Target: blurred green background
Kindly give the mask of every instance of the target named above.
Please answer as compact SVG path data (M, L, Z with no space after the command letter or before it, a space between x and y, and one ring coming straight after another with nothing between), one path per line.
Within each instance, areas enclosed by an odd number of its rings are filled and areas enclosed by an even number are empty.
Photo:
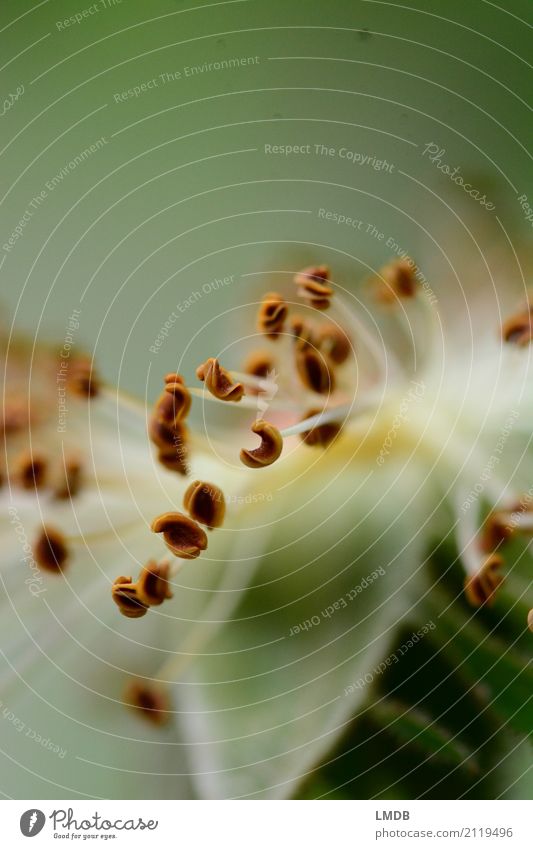
M428 279L449 267L448 251L473 248L461 216L474 215L475 236L482 248L494 239L495 215L512 232L525 235L531 230L517 197L533 195L527 150L529 69L528 62L530 2L515 0L501 8L489 2L413 2L410 6L389 2L334 0L326 3L295 0L239 0L211 3L100 0L96 4L48 0L40 3L2 3L3 89L5 96L24 90L2 117L2 300L11 319L34 335L61 338L73 308L81 311L77 343L91 350L107 377L138 393L154 395L162 372L178 364L186 371L200 356L193 335L208 322L215 347L240 314L222 312L254 298L259 274L282 269L328 260L342 285L357 287L363 276L392 256L388 238L416 257ZM441 173L422 151L429 142L444 150L441 161L459 169L496 209L489 212ZM179 315L157 355L149 349L173 310ZM320 208L361 221L357 228L320 218ZM267 153L264 145L303 145L299 153ZM204 293L203 285L233 275L230 285ZM21 235L12 246L7 241L25 215ZM199 289L202 295L190 308L182 303ZM374 157L391 165L378 170L367 163ZM75 160L101 138L98 149ZM356 152L354 163L342 151Z

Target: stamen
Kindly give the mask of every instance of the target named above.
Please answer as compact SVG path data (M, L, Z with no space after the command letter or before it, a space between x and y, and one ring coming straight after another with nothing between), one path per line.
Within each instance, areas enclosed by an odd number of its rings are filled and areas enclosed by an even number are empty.
M490 605L493 602L495 594L498 588L503 581L503 577L499 572L503 562L502 558L496 554L492 554L487 559L477 573L466 579L465 584L465 594L468 600L472 605L477 607L486 603Z
M48 463L46 459L43 455L26 451L16 459L16 479L21 486L25 489L38 489L44 487L48 469Z
M307 267L294 276L294 282L298 288L298 295L306 300L309 305L319 310L325 310L329 308L330 304L330 300L333 295L333 290L328 282L330 275L329 269L326 265Z
M387 304L394 304L398 299L414 297L417 291L418 283L416 276L414 263L406 258L394 260L380 269L379 276L376 287L376 298L381 302Z
M153 683L148 683L144 681L136 681L130 683L127 687L124 693L124 702L129 706L140 712L144 719L157 726L163 726L169 723L171 719L170 711L171 707L167 691L161 686L157 686Z
M196 480L189 486L184 495L183 503L185 508L193 519L205 525L210 529L220 527L223 523L225 515L225 501L224 496L220 488L213 484L208 483Z
M170 564L168 560L163 560L158 563L154 560L150 560L143 568L137 581L138 591L138 596L141 602L148 606L158 606L164 601L173 597L168 581L170 576Z
M337 437L341 430L342 426L339 422L327 422L325 423L320 423L311 428L300 433L301 439L309 446L325 448ZM320 415L323 411L315 408L308 411L302 421L305 422L306 420Z
M533 632L533 609L532 609L528 612L527 621L528 627L531 632Z
M61 470L61 479L57 482L54 494L57 499L62 500L74 497L79 491L81 485L82 473L82 463L78 457L72 456L66 458L63 466Z
M199 379L205 382L206 387L210 393L220 400L237 402L240 401L244 393L244 386L240 383L234 383L229 374L224 368L220 366L216 358L210 358L196 369L196 374Z
M311 347L297 348L296 355L296 368L299 376L305 387L319 394L330 394L334 389L334 376L324 355L319 351Z
M112 587L112 598L122 614L128 618L141 618L148 612L148 605L142 603L138 596L137 582L133 582L131 576L119 576L114 581Z
M43 526L33 545L33 553L36 563L42 568L54 572L60 572L66 564L68 556L68 551L64 536L60 531L50 526Z
M494 512L488 517L483 528L481 538L481 546L483 550L488 553L492 552L512 536L513 532L513 528L508 523L508 514L504 512Z
M345 332L339 327L332 323L326 323L319 329L318 343L318 347L325 352L328 357L337 365L343 364L348 358L352 350L352 346L350 340Z
M298 350L302 350L311 347L318 347L319 345L318 341L315 337L314 331L310 323L305 318L300 315L296 315L292 317L290 325L290 330L295 340L295 344Z
M73 393L82 397L94 397L98 395L100 390L100 381L95 371L93 370L90 358L83 356L75 359L71 362L70 371L68 378L68 387Z
M158 460L165 468L183 475L188 475L188 429L183 423L179 422L173 427L168 426L152 416L149 425L149 436L151 440L158 448Z
M154 412L155 419L171 428L175 428L178 424L186 418L190 410L192 401L190 393L178 375L166 376L171 377L178 378L173 381L166 382L165 389L156 402Z
M246 374L258 378L266 378L269 373L274 370L275 364L275 360L268 351L252 351L246 360L243 367Z
M271 292L264 295L258 314L257 324L258 330L269 338L276 340L282 331L288 312L288 308L282 296L275 292Z
M243 464L254 469L265 467L270 465L278 459L281 454L283 447L283 440L280 431L271 424L263 420L256 420L251 427L252 432L260 437L262 441L259 447L252 450L246 449L242 449L240 453L240 459Z
M529 306L529 308L511 317L504 322L502 326L502 337L505 342L511 343L523 348L532 341L533 337L532 306Z
M207 536L197 523L183 514L176 512L167 512L154 519L151 528L154 533L162 533L167 547L178 557L185 559L196 559L202 551L206 549L208 544Z

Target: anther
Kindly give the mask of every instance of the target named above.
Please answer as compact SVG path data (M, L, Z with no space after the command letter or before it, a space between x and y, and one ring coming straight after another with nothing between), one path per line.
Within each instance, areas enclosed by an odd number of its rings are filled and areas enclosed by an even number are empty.
M151 528L154 533L162 533L166 545L175 556L185 559L195 559L207 548L208 542L206 534L195 521L183 514L176 512L167 512L154 519Z
M266 378L270 372L274 369L275 363L273 358L268 351L252 351L245 361L243 368L245 373L259 378Z
M325 310L329 308L333 290L329 284L329 280L330 274L328 266L322 265L305 268L295 275L294 281L298 288L298 295L306 300L309 305L320 310Z
M134 681L129 684L124 693L124 702L129 706L139 712L145 720L157 726L163 726L169 723L171 718L170 709L170 701L167 692L163 687L143 681Z
M64 464L60 471L60 476L55 488L54 494L56 498L62 500L74 497L79 491L81 485L82 473L82 465L80 460L75 456L65 458Z
M197 377L204 382L206 387L210 393L220 400L237 402L240 401L244 393L244 388L242 384L233 382L228 372L221 366L216 358L209 358L206 362L198 367L196 371Z
M376 293L377 299L383 303L394 303L398 299L414 297L417 291L417 280L414 265L411 260L406 258L394 260L380 269Z
M341 424L337 422L325 422L314 426L311 430L303 431L300 435L302 440L309 446L325 448L337 437L341 430ZM310 409L305 415L303 421L322 412L322 409Z
M324 355L319 351L310 347L298 348L296 352L296 368L299 376L303 384L309 389L319 394L331 393L334 388L334 376Z
M318 340L315 339L315 335L311 326L301 315L296 315L292 317L290 324L290 331L294 338L297 349L305 349L309 347L317 347Z
M257 322L258 330L271 339L276 339L283 330L284 325L288 312L288 308L284 300L280 294L271 291L264 296L259 310Z
M133 582L131 576L118 576L113 583L111 592L113 600L118 607L121 613L128 618L140 618L146 614L148 610L148 605L141 602L138 596L138 589L137 582Z
M481 545L484 551L488 553L492 552L507 540L513 535L513 529L508 521L509 518L507 514L502 512L493 512L487 519L483 528L481 539Z
M54 572L60 572L66 564L68 557L68 549L63 534L58 530L50 526L43 526L33 545L33 553L36 563L42 568Z
M270 465L278 459L283 449L283 439L278 429L271 424L263 420L256 420L251 428L252 432L261 437L261 445L257 448L252 450L246 449L242 449L240 453L240 459L243 464L251 468L262 468Z
M28 489L38 489L44 487L48 469L48 464L46 458L42 455L37 453L33 454L28 451L20 455L16 461L16 479L23 488Z
M533 632L533 609L532 609L528 611L527 621L528 627L531 632Z
M225 501L223 493L216 485L196 480L189 486L184 495L183 503L185 508L190 515L192 519L205 525L210 529L220 527L223 523L225 515Z
M330 360L337 365L343 364L349 356L352 349L350 340L345 332L339 327L332 323L325 323L319 330L317 346L326 353Z
M486 603L490 604L493 602L495 594L503 579L500 570L504 560L497 554L492 554L487 559L478 572L465 580L465 594L469 602L474 606L480 606Z
M502 326L502 337L505 342L511 343L523 348L533 340L533 328L532 307L513 316L506 320Z
M164 390L155 403L154 418L172 428L187 417L190 409L192 400L189 392L185 385L178 379L173 382L167 382Z
M95 397L100 392L100 383L97 375L92 366L90 358L83 356L75 359L71 362L70 371L68 378L68 387L73 393L82 397Z

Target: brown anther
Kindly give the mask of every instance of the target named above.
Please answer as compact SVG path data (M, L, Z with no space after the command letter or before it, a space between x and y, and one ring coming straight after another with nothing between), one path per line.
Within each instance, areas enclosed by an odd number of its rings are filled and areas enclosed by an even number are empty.
M532 342L533 338L533 320L532 307L523 311L511 317L504 322L502 326L502 337L505 342L514 344L520 347L524 347Z
M292 317L290 324L290 331L294 338L297 349L304 349L308 347L317 347L317 341L312 326L300 315L296 315Z
M393 303L402 298L411 298L416 295L418 284L416 274L416 269L413 262L407 258L401 258L393 261L381 268L379 273L380 277L377 282L376 295L377 299L383 303Z
M273 292L269 292L263 297L261 305L258 312L257 325L259 331L272 339L276 339L283 330L284 325L288 312L288 308L283 298L280 294Z
M274 368L275 363L273 358L269 352L261 351L252 351L245 361L243 368L244 372L259 378L266 378L267 376Z
M486 519L481 536L481 545L484 551L488 553L492 552L507 540L513 535L513 528L508 521L508 514L501 512L494 512Z
M352 350L352 346L350 340L345 332L337 325L329 322L321 326L318 336L318 347L325 352L329 359L337 365L343 364L349 356Z
M175 556L185 559L195 559L207 548L208 542L206 534L195 521L183 514L176 512L167 512L154 519L151 528L154 533L162 533L166 545Z
M46 459L43 455L36 453L33 454L28 451L19 456L16 461L16 479L21 486L26 489L38 489L44 487L48 469L48 463Z
M305 268L295 275L294 282L297 286L298 295L306 300L309 305L319 310L325 310L329 308L333 290L329 283L330 272L328 266L323 265Z
M160 727L169 723L171 719L171 706L168 694L164 687L151 682L139 681L134 681L129 684L125 690L124 695L124 700L125 704L139 712L143 718L152 724Z
M139 598L138 591L138 582L133 582L131 576L119 576L114 581L112 587L112 598L122 614L128 618L140 618L146 614L148 610L148 605L143 603Z
M73 456L65 458L61 466L59 479L56 485L54 492L56 498L62 500L74 497L79 491L81 485L82 473L82 464L79 458Z
M213 484L196 480L189 486L184 495L183 503L184 507L193 519L205 525L210 529L220 527L223 523L225 515L225 500L224 495L220 488Z
M50 526L43 526L33 545L33 555L36 562L41 568L54 572L60 572L65 565L68 557L68 549L63 534L58 530Z
M184 384L184 380L182 376L177 373L169 373L165 375L164 380L165 384L172 384L177 383Z
M244 388L242 384L233 382L228 372L221 366L216 358L209 358L205 363L200 365L196 371L197 377L204 382L206 387L210 393L220 400L237 402L240 401L244 393Z
M13 397L11 398L6 398L4 403L3 410L0 411L0 434L7 436L21 431L30 424L31 413L29 409L28 399L25 397Z
M271 424L263 420L256 420L251 428L252 432L261 437L261 445L257 448L252 450L242 449L240 453L240 459L243 464L251 468L262 468L270 465L278 459L283 449L283 439L278 429Z
M532 609L528 611L527 621L528 627L531 632L533 632L533 609Z
M192 401L190 393L184 384L178 381L166 383L165 389L156 402L153 414L155 419L171 428L175 427L186 418L190 410Z
M85 356L81 356L71 360L67 383L68 387L73 393L82 397L94 397L99 394L100 386L99 378L92 366L91 359Z
M320 425L320 423L309 430L301 433L301 439L309 446L325 448L337 437L342 427L340 423L334 422L328 422ZM323 412L320 408L308 410L303 419L304 420Z
M159 605L164 601L173 597L168 583L170 564L168 560L163 560L158 563L154 560L149 560L142 569L137 582L138 592L138 597L142 604L149 606L155 606Z
M466 579L465 584L465 595L471 605L478 607L486 603L490 605L493 602L496 591L503 580L500 570L503 563L502 558L496 554L492 554L487 559L483 565L477 573Z
M296 352L296 366L298 374L303 384L309 389L320 394L324 394L331 393L334 389L335 382L333 373L324 355L319 351L310 347L298 348Z

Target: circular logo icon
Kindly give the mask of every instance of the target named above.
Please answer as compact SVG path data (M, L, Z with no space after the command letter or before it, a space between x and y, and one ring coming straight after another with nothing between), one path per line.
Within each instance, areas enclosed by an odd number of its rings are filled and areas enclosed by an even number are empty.
M20 819L20 829L23 835L27 837L32 837L40 833L44 826L46 819L45 815L41 810L35 809L29 809L23 813Z

